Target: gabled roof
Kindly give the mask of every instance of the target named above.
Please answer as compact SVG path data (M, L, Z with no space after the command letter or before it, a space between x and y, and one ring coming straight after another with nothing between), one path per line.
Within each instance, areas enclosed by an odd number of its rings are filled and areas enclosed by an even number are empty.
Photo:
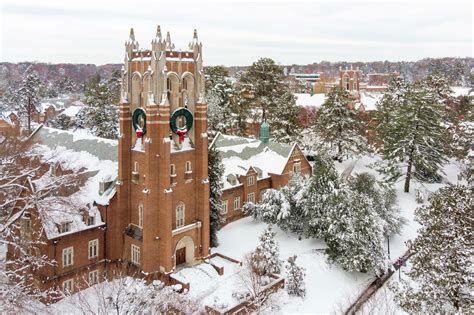
M218 133L213 141L210 145L215 147L220 153L225 170L223 179L224 183L224 189L236 186L230 184L227 180L230 175L241 176L245 176L248 172L250 168L254 168L257 173L259 168L262 172L262 178L267 177L271 174L281 175L293 150L296 145L289 145L271 141L264 143L257 139L247 138L242 137L225 135Z

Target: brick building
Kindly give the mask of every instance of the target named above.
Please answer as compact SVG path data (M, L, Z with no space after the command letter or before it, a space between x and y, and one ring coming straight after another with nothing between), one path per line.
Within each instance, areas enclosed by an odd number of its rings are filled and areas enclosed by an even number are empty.
M280 188L288 183L292 174L311 175L312 168L297 144L289 145L270 141L266 138L256 139L224 135L219 133L211 144L220 152L225 170L223 179L222 214L227 224L243 217L242 208L247 201L255 203L260 201L265 190L271 188L276 189Z

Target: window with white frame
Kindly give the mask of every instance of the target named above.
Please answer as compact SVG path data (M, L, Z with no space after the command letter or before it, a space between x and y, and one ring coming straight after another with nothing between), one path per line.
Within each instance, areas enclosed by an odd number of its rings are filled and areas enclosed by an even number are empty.
M71 222L68 222L60 224L59 229L59 233L65 233L71 231Z
M247 202L255 203L255 193L253 192L249 193L247 195Z
M98 239L94 239L94 240L89 241L89 245L88 258L91 259L98 257L98 253L99 245Z
M73 247L68 247L63 249L63 267L67 267L73 265L73 260L74 252Z
M260 200L262 200L265 193L267 189L264 189L260 190Z
M144 218L144 207L142 203L140 203L138 207L138 226L141 228L143 228Z
M255 183L255 176L249 176L247 179L247 186L253 186Z
M140 248L137 246L132 244L131 247L131 259L132 263L139 265L140 265Z
M191 173L192 171L191 161L186 161L186 165L185 170L186 173Z
M170 164L170 174L171 176L175 176L176 174L176 169L174 164Z
M134 163L134 171L135 173L139 173L139 164L136 160Z
M184 226L185 220L185 207L184 203L181 202L177 204L176 211L176 227L178 228Z
M68 294L73 292L74 285L74 281L73 279L69 279L64 281L63 282L62 286L64 294Z
M293 164L293 172L296 174L300 174L301 172L301 162L299 161L295 162Z
M238 197L234 197L234 202L233 207L234 205L234 210L240 209L240 196L236 196Z
M88 216L87 219L87 225L90 226L95 225L95 216Z
M88 282L89 286L91 286L98 283L98 270L94 270L94 271L89 272L88 277Z
M221 213L223 214L227 214L228 208L228 200L222 200L221 203Z

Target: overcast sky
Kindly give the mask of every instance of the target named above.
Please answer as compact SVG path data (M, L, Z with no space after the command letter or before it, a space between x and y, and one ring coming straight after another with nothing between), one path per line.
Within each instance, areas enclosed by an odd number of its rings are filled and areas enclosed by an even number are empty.
M92 63L99 64L123 62L124 50L123 45L128 36L130 27L134 27L136 36L141 48L148 48L156 30L156 25L160 24L164 33L169 30L176 48L186 49L195 27L204 47L205 65L247 65L261 57L270 57L283 64L305 64L324 60L333 61L417 60L426 57L473 56L473 7L470 1L415 1L411 0L387 1L324 1L247 1L127 0L106 1L102 0L0 0L2 4L1 11L1 49L0 60L9 62L32 61L59 63Z

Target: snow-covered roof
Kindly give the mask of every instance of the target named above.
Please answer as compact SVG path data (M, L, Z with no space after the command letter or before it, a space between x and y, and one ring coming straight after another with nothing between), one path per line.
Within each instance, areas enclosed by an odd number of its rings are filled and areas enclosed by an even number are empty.
M453 96L455 97L462 96L470 96L474 95L474 94L473 90L472 92L470 87L451 87L451 88L453 92Z
M106 206L115 193L115 185L111 184L102 194L99 189L100 182L113 182L117 178L118 170L118 145L117 141L95 137L83 131L76 132L66 131L40 126L28 140L33 144L32 153L41 155L43 161L55 165L61 165L62 170L72 170L80 178L76 188L72 190L70 195L52 198L43 200L38 206L43 214L42 219L46 234L49 239L59 236L58 226L63 223L70 223L70 230L68 234L103 224L99 211L93 206L94 202ZM33 184L38 188L47 183L51 174L49 170L41 177L34 180ZM88 211L90 216L95 216L95 223L92 227L84 224L84 211Z
M215 147L221 154L223 164L225 169L223 179L225 189L241 185L237 182L233 185L226 179L232 175L237 176L246 175L250 168L254 168L256 171L261 170L262 174L261 178L265 178L272 174L282 174L283 170L294 147L290 145L270 141L266 144L257 139L246 138L242 137L224 135L219 133L216 137L211 145Z
M67 108L61 113L69 117L75 117L78 112L84 107L81 106L71 106Z
M361 92L360 94L360 98L361 102L363 105L365 110L376 110L376 103L383 98L383 93L371 92Z
M296 99L296 105L301 106L307 106L318 107L322 106L322 105L326 99L326 95L323 93L317 93L312 95L312 96L308 93L295 93Z

